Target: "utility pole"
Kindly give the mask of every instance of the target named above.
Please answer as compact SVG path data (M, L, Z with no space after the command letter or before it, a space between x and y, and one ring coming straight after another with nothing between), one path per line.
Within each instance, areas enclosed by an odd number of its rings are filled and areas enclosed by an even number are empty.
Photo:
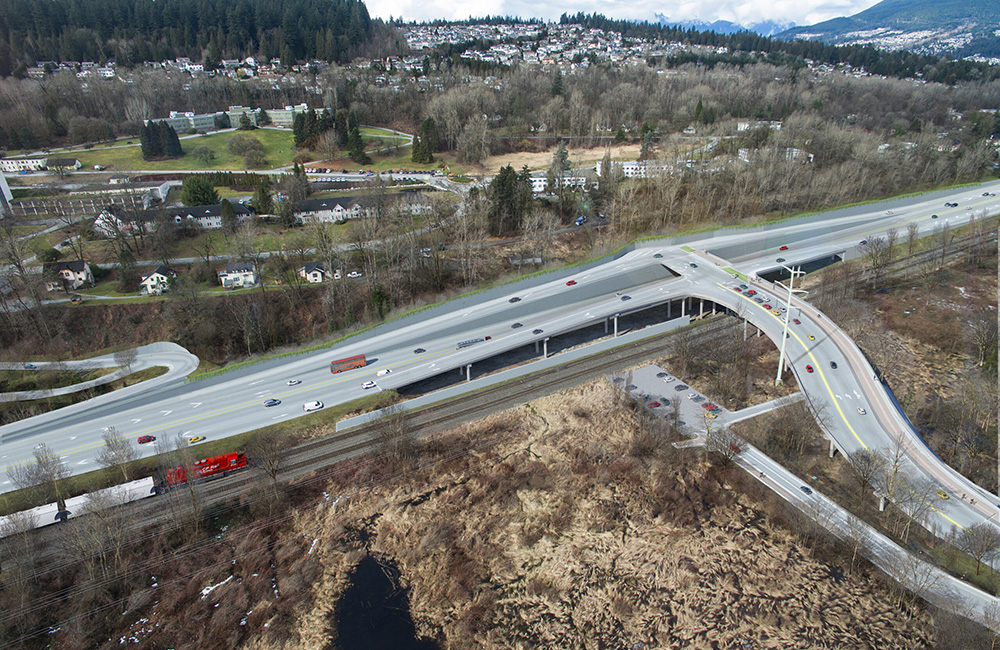
M792 307L792 293L808 293L802 290L793 290L794 278L806 274L799 267L791 268L782 264L782 267L790 273L786 303L787 307L785 313L783 334L781 338L781 342L779 360L775 382L775 387L782 383L781 377L785 358L786 343L788 336L789 320L791 315Z

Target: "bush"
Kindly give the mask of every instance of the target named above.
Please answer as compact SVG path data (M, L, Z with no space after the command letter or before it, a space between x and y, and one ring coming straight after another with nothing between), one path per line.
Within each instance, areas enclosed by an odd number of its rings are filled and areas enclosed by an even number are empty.
M37 257L42 263L49 263L57 261L61 257L61 253L56 248L47 248L38 252Z

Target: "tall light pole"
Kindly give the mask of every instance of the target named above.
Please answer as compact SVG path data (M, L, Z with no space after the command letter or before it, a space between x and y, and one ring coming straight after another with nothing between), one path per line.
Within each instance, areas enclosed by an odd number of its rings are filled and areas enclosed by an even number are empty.
M786 306L783 334L781 338L781 342L779 360L775 382L775 387L782 383L781 377L785 358L785 349L788 336L789 319L791 314L792 306L791 300L793 292L804 294L809 292L802 290L794 290L793 285L795 277L806 274L799 267L791 268L782 264L782 268L789 272L790 276L788 286L788 295L786 301Z

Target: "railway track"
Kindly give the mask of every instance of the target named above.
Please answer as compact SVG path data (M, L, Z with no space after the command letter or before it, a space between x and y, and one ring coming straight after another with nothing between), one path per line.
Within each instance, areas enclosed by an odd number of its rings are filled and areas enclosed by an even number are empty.
M672 333L622 346L610 354L597 354L528 375L516 381L487 388L459 399L446 401L404 414L410 430L423 437L498 412L634 365L650 358L669 352L676 334ZM280 482L288 482L315 473L317 481L336 471L338 463L366 454L376 448L378 423L374 422L326 437L305 442L292 449L278 478ZM207 512L215 505L233 503L250 490L259 489L260 475L251 471L242 471L223 478L208 481L200 485L202 508ZM149 540L151 526L170 523L174 516L174 509L163 505L163 496L132 503L128 517L130 536L127 545L137 545ZM74 522L36 530L36 576L41 577L50 572L62 570L69 561L61 557L60 536L69 532ZM732 321L722 318L711 318L696 324L694 334L695 343L704 343L720 336ZM181 487L176 493L183 494Z

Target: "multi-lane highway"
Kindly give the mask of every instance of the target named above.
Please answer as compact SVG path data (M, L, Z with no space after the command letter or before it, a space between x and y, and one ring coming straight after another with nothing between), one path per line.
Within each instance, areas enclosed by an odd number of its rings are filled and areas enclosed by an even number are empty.
M787 224L708 235L683 247L649 242L624 255L580 272L553 273L551 282L509 285L509 293L464 300L462 306L405 319L375 335L351 339L333 349L267 363L214 380L184 384L177 380L87 402L0 428L0 472L31 459L31 450L42 441L57 450L74 473L94 469L103 430L112 425L132 439L147 435L163 438L198 435L216 439L303 415L303 403L318 399L328 405L345 402L382 388L398 388L444 372L454 373L495 355L538 342L544 351L545 339L649 306L679 316L683 297L700 298L732 308L779 342L784 322L743 291L736 293L731 287L747 283L775 309L791 309L801 323L791 325L788 358L810 400L822 410L828 431L842 450L888 447L903 431L911 441L907 446L912 465L954 496L934 505L942 529L982 520L993 503L983 494L974 507L957 496L977 493L976 488L927 452L894 411L855 348L835 326L809 306L796 300L789 307L769 283L734 281L726 263L750 277L778 266L778 256L790 264L832 254L855 255L858 242L893 227L900 231L913 222L927 235L946 223L955 228L971 216L1000 213L1000 199L981 194L1000 191L1000 183L925 200L911 199L834 218L822 214ZM356 354L368 355L368 367L331 375L329 362ZM480 338L485 340L459 349L458 342ZM379 388L362 389L365 381L378 381ZM278 406L264 407L265 399L280 399ZM155 452L150 444L141 448L149 455Z

